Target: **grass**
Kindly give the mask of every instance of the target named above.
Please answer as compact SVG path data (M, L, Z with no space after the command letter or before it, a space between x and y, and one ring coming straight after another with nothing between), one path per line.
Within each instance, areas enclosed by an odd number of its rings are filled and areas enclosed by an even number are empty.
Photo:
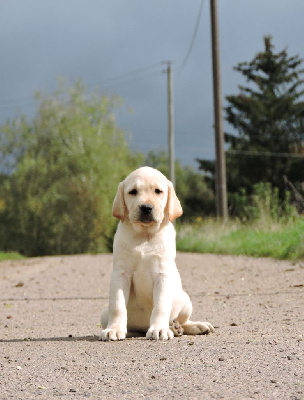
M11 260L19 260L25 258L25 257L20 254L16 252L1 252L0 250L0 261Z
M181 251L190 252L241 255L256 257L270 257L278 259L293 260L304 259L304 215L287 219L282 219L261 218L257 221L253 222L242 223L238 221L231 220L224 224L212 219L197 219L193 224L183 224L177 225L177 250ZM17 260L25 258L17 252L0 252L0 262L6 260Z
M210 219L192 224L187 224L179 226L177 230L177 248L179 251L222 254L241 255L256 257L270 257L278 259L294 260L304 258L304 218L299 217L287 222L281 222L263 223L259 222L253 223L243 224L239 222L230 221L225 224L220 223Z

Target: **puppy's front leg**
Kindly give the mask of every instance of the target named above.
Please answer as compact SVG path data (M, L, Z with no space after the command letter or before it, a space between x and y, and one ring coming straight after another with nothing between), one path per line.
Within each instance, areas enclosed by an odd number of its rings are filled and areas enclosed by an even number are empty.
M169 329L169 320L172 307L173 300L173 296L172 285L168 278L161 273L154 285L153 292L153 308L150 320L150 326L146 336L147 339L153 339L157 340L160 339L165 340L172 339L174 336L173 332Z
M125 339L127 331L127 305L129 297L131 281L130 277L126 274L119 271L113 271L111 279L110 289L109 304L109 317L108 324L106 329L102 330L100 338L104 341L113 340L121 340Z

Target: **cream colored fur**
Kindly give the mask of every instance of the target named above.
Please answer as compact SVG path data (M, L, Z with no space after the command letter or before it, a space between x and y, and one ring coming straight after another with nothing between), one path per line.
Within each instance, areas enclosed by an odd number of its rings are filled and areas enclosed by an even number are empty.
M109 306L102 311L101 320L102 330L100 339L104 341L126 339L127 330L145 332L148 339L171 339L174 335L187 334L205 334L215 330L209 322L194 322L189 320L192 310L192 304L188 295L182 288L180 276L175 263L176 252L175 231L172 221L182 214L182 208L174 190L172 183L162 174L158 171L149 167L142 167L132 172L119 186L113 205L113 215L120 220L114 240L114 263L110 286Z

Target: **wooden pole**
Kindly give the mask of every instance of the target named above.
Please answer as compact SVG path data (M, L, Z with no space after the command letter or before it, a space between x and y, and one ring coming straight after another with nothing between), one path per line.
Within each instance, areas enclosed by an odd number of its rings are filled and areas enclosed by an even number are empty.
M221 89L220 68L219 41L219 31L217 11L217 0L210 0L211 24L212 52L213 76L214 115L215 138L216 156L216 194L217 216L224 221L226 221L228 217L227 200L226 167L224 144L223 122L222 111L222 100Z
M174 151L174 118L173 95L173 91L172 74L171 61L165 61L164 64L167 64L167 70L166 68L167 76L167 80L168 102L168 160L169 178L175 186L175 169L174 162L175 158Z

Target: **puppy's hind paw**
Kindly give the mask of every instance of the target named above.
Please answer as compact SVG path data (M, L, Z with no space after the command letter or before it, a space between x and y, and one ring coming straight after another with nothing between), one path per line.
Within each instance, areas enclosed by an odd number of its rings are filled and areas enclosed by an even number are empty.
M208 322L198 322L197 325L201 332L201 334L208 334L212 332L214 333L215 331L214 327Z
M171 329L174 335L174 336L178 337L183 335L184 331L182 327L178 321L174 320L173 319L171 326L170 324L170 329Z
M214 327L208 322L204 322L196 321L197 322L191 321L189 321L183 325L184 331L185 334L190 335L205 335L215 331Z

